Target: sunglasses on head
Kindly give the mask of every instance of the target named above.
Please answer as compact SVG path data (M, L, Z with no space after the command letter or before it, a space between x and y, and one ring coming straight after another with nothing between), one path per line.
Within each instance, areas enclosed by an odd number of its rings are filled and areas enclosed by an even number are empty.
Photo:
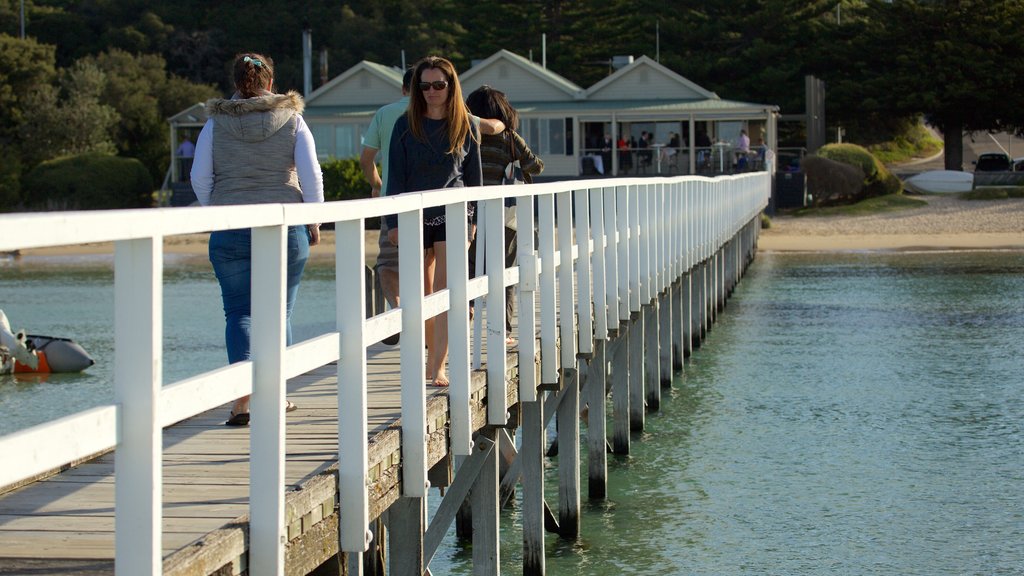
M448 86L448 81L434 81L432 82L420 82L419 87L421 91L427 91L432 88L437 91L445 90Z

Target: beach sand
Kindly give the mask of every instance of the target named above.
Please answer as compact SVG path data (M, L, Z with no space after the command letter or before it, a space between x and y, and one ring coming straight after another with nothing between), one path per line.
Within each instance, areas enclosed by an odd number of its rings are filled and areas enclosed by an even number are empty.
M989 201L969 201L950 196L918 196L927 202L927 206L865 216L807 216L799 217L780 215L771 218L771 227L762 231L757 247L763 251L807 251L816 252L839 251L934 250L953 249L1024 249L1024 198Z
M771 227L762 230L758 245L761 251L809 251L813 252L942 249L1024 249L1024 198L990 201L965 201L953 196L920 196L927 202L926 206L867 216L803 216L777 215L771 219ZM165 253L206 258L208 234L192 234L164 238ZM113 243L103 243L24 250L23 256L69 256L113 253ZM332 230L323 230L321 244L311 249L311 260L333 259L335 247L335 236ZM376 260L378 231L369 229L365 234L366 259L369 264Z

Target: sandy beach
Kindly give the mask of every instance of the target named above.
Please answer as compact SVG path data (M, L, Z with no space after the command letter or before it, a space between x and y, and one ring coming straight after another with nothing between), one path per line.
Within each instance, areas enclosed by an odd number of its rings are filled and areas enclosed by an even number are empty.
M942 249L1024 249L1024 198L992 201L965 201L953 196L920 196L927 202L926 206L867 216L799 216L777 215L771 219L771 227L762 231L758 249L764 251L868 251ZM192 234L165 238L165 253L206 258L208 234ZM108 243L26 250L21 253L25 256L66 256L113 253L113 245ZM311 259L329 259L334 257L335 239L333 231L323 230L321 244L311 250ZM367 261L373 263L377 252L377 230L368 230L366 234Z
M990 201L969 201L950 196L918 196L927 202L926 206L866 216L806 216L800 217L777 215L771 219L771 227L762 231L758 246L761 251L863 251L969 249L1024 249L1024 198Z

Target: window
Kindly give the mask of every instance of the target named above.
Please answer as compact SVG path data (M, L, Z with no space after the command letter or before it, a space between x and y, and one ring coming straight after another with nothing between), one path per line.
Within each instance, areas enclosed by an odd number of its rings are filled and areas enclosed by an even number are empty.
M367 124L321 124L308 124L315 142L318 159L323 160L330 158L347 158L358 157L361 152L361 134L366 131Z
M572 154L571 133L571 118L531 118L522 120L522 135L533 150L540 155L561 155Z

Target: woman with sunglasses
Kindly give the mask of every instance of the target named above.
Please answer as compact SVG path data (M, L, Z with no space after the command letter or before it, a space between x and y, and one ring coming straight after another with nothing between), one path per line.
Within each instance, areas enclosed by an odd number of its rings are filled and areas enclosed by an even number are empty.
M451 62L443 58L430 56L420 61L415 68L409 107L405 115L396 122L392 136L389 154L387 196L410 192L481 185L482 179L479 145L480 134L478 121L471 118L466 108L456 72ZM433 253L433 279L426 282L432 292L447 288L447 245L444 206L424 208L423 238L425 250ZM427 376L434 386L445 387L449 382L445 372L448 350L447 313L441 313L426 336L428 343ZM389 240L398 245L397 214L387 217ZM455 250L465 250L469 238L459 238ZM472 206L467 217L473 219Z

